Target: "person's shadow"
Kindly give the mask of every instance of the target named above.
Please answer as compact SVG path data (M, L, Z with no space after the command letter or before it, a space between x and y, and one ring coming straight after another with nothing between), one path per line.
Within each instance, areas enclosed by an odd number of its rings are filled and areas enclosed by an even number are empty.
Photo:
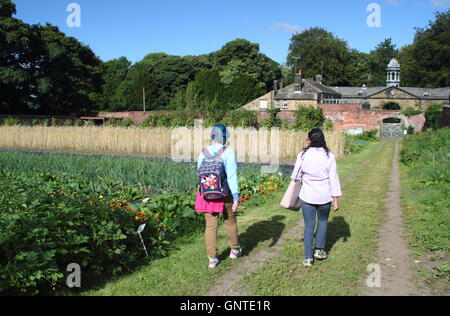
M241 245L242 249L242 254L247 257L251 252L254 249L262 242L268 240L272 240L269 247L275 246L278 242L285 228L285 224L281 222L286 216L276 215L278 216L274 216L269 220L256 223L247 228L245 232L239 235L239 241ZM229 255L230 247L219 256L219 259L223 260Z
M344 217L340 216L332 218L334 219L329 223L328 228L327 238L326 253L330 253L332 249L337 242L342 239L343 242L347 242L351 235L350 225L345 221Z

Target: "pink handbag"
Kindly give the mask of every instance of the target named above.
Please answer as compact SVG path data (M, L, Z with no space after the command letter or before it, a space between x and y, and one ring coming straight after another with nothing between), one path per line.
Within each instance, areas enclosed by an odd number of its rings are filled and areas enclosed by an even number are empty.
M301 206L300 198L299 197L302 186L302 177L297 175L296 179L300 179L298 180L292 180L289 185L279 205L283 208L291 210L298 211L300 210ZM300 174L301 169L301 165L300 165L299 172ZM301 164L304 162L302 160Z

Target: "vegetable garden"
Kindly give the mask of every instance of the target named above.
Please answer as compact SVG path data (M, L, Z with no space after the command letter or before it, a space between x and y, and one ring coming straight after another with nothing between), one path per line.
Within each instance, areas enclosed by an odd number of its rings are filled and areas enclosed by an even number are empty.
M50 154L35 154L6 151L0 151L0 163L2 167L0 174L0 227L0 294L35 294L43 295L63 293L65 289L66 267L72 263L80 264L85 279L91 283L129 271L149 260L169 254L174 240L178 237L200 231L203 227L203 218L194 212L195 184L195 164L179 164L168 160L79 156ZM261 175L258 166L241 166L240 179L243 206L254 206L261 205L286 184L280 176ZM146 257L136 229L143 224L147 224L142 236L151 257ZM152 197L148 204L135 202L146 197Z

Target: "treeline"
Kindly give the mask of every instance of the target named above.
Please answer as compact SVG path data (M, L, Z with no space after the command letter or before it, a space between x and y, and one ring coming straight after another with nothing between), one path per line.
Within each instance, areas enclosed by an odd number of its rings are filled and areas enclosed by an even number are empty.
M144 95L147 110L165 109L174 110L196 110L221 117L227 112L238 108L272 89L274 79L281 79L281 70L279 65L259 51L259 45L243 39L238 39L224 45L220 50L207 55L182 57L169 55L163 53L149 54L141 61L133 65L124 57L104 63L103 105L102 110L108 111L131 110L143 110Z
M368 54L350 48L347 42L321 28L312 28L292 36L286 66L280 65L260 52L259 45L240 38L226 44L219 51L199 56L175 56L162 53L149 54L140 61L134 64L125 57L104 62L87 46L61 32L57 27L50 25L29 25L14 17L16 9L12 0L0 0L0 114L83 115L103 111L143 110L145 99L146 110L196 110L217 118L223 118L226 113L237 108L273 89L273 81L283 78L285 86L293 82L296 62L294 57L302 57L298 65L304 72L304 77L311 78L318 74L324 74L324 84L347 86L384 86L386 79L386 66L392 58L397 57L402 65L402 86L450 87L450 11L436 14L436 20L424 29L418 29L413 44L398 50L389 38Z
M296 64L304 71L304 76L310 78L318 74L324 74L324 83L330 86L361 86L365 84L369 86L386 86L386 68L392 58L397 58L401 66L402 86L435 88L450 86L450 9L445 12L436 12L434 21L430 21L427 28L417 28L413 43L399 49L393 44L391 39L387 39L379 44L376 48L369 53L363 53L351 48L346 41L337 37L332 33L320 28L312 28L292 36L287 63L289 67L285 69L285 75L288 83L293 82L294 75L293 68ZM302 57L297 61L295 57Z

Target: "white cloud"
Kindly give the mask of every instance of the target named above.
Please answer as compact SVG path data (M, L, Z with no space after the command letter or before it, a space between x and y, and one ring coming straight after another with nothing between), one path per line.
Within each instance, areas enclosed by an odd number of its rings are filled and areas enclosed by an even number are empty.
M433 6L433 7L438 8L442 8L447 6L450 5L450 0L433 0L431 1Z
M388 4L393 5L398 5L402 3L404 3L407 1L405 0L386 0Z
M272 28L273 30L286 32L293 33L300 33L302 30L302 28L296 25L293 25L285 23L274 23L274 25Z

